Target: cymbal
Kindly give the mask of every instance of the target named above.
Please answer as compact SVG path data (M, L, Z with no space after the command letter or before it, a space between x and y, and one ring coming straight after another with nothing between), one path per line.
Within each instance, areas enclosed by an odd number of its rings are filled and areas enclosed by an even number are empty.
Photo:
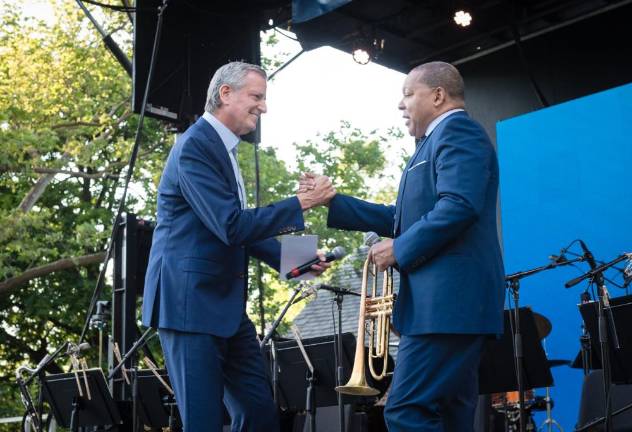
M544 316L534 311L533 310L533 314L537 332L540 340L546 337L550 334L552 329L552 325L550 321Z

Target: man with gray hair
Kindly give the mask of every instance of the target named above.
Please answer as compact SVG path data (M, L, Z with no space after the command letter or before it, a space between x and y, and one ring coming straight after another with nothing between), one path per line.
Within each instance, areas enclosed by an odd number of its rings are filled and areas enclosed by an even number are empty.
M259 66L233 61L219 68L211 80L204 114L180 136L170 153L158 189L157 223L154 233L145 283L143 306L143 324L158 328L169 376L173 385L185 432L222 431L224 402L232 421L232 431L274 431L279 429L277 410L274 405L254 327L246 313L248 257L253 255L278 270L280 263L280 243L272 237L304 229L303 211L328 201L335 192L328 178L323 178L307 191L299 191L297 195L261 208L248 208L243 180L237 163L236 152L241 136L254 130L261 114L266 113L266 74ZM316 275L322 273L330 264L323 262L311 268Z
M399 105L409 133L416 139L416 148L402 175L395 205L378 205L337 193L329 203L328 226L348 230L373 231L386 238L369 249L369 258L381 271L394 266L400 271L400 288L393 312L393 325L400 334L397 362L384 414L389 432L472 432L478 385L477 372L485 338L503 332L504 271L498 239L496 213L499 174L496 153L484 129L465 112L464 85L458 70L447 62L432 62L415 67L404 80L402 99ZM316 187L318 176L307 176L300 181L302 188Z

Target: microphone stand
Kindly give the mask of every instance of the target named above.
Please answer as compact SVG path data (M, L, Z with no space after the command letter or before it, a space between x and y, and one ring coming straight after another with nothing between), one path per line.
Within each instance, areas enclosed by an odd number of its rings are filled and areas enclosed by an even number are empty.
M315 369L306 351L297 328L293 326L293 330L297 344L308 368L308 373L306 377L308 385L306 391L306 401L305 405L306 413L309 413L309 432L316 432L316 414L317 406L315 398L315 384L317 379L316 376Z
M124 365L148 340L148 336L152 329L150 326L124 355L119 363L109 374L107 380L111 380L115 375ZM130 369L132 382L132 432L138 432L138 405L137 401L138 397L137 370L137 366L133 364Z
M506 276L505 279L508 289L512 291L514 302L514 309L513 313L514 317L513 339L514 343L514 357L518 387L519 399L519 418L520 432L526 432L526 416L524 394L524 374L522 337L520 329L519 308L519 299L520 279L544 271L582 261L584 261L584 256L571 260L556 262L529 270L514 273Z
M603 384L605 400L605 406L603 419L605 432L612 431L612 416L610 398L611 374L611 367L609 354L606 310L610 311L610 307L607 289L605 285L603 273L607 269L624 260L629 259L632 255L628 254L623 254L613 260L600 266L594 268L584 274L565 283L565 287L569 288L576 285L587 278L596 283L598 290L598 333L603 374ZM616 328L612 317L610 314L610 323L613 329L613 334L615 346L619 348L618 338L616 332Z
M18 368L17 375L17 383L22 394L22 398L26 409L26 415L30 416L37 432L42 432L44 427L43 413L44 405L42 385L42 381L45 374L45 370L66 348L69 342L64 342L53 354L45 356L36 367L33 371L25 367ZM28 390L28 386L36 377L38 380L38 395L37 406L35 406ZM21 370L25 370L31 374L26 379L22 379Z
M349 295L362 296L359 294L347 289L343 289L326 285L321 285L320 289L326 290L335 294L335 301L337 305L338 313L338 321L337 332L335 336L336 349L338 354L336 357L336 386L342 386L344 385L343 381L344 371L342 364L342 304L345 295ZM340 432L344 432L345 428L344 407L341 392L337 392L337 396L339 416L339 422Z
M303 284L301 284L298 288L294 289L294 292L290 298L286 303L283 309L270 328L260 343L260 348L263 352L265 346L272 337L276 331L281 322L288 310L291 305L293 305L299 293L301 293Z
M580 347L582 366L584 377L588 376L592 368L592 355L591 340L590 335L586 327L585 323L582 322L581 329L582 327L582 333L579 339L580 343ZM580 295L580 304L586 304L592 300L589 293L586 291Z

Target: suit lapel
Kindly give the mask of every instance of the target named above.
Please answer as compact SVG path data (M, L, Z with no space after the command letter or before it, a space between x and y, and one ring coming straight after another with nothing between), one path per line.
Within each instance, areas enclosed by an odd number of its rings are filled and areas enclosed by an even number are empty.
M400 223L401 215L401 203L403 196L406 181L408 172L410 166L416 159L425 143L428 141L429 136L427 136L417 145L414 153L406 165L400 181L396 203L396 209L394 219L394 236L397 235Z
M200 130L211 146L216 146L219 148L213 148L213 151L219 154L223 164L223 170L228 181L232 191L239 197L239 186L235 177L230 158L223 142L220 136L214 128L204 118L200 117L196 122L196 126L199 126ZM238 198L240 202L241 204L241 199Z

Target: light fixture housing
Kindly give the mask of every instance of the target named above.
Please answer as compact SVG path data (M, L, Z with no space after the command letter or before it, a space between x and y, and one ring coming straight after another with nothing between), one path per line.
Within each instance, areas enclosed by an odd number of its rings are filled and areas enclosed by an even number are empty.
M465 27L469 26L471 24L472 18L471 14L469 12L462 10L460 10L455 13L454 18L455 23L460 26Z
M353 45L352 54L354 61L361 65L365 65L372 61L376 60L382 52L384 48L384 39L370 38L362 35L361 37L357 38Z
M364 65L368 64L370 62L371 58L371 57L368 51L362 48L357 48L353 50L352 56L354 61L359 64Z

